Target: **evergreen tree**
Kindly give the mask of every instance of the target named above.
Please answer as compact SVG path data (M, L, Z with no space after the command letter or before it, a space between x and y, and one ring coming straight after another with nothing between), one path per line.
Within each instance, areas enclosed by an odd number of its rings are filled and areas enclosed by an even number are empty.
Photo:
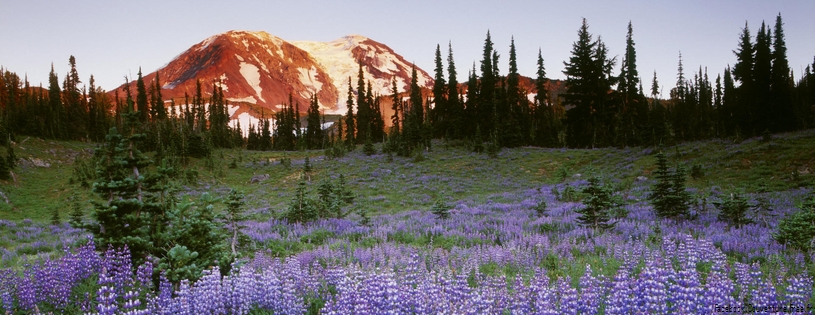
M84 215L81 204L79 202L79 197L76 193L71 197L70 208L71 206L71 211L69 215L69 222L72 227L76 228L80 228L84 226L83 219Z
M11 170L7 163L7 160L3 158L0 158L0 180L8 180L11 178L10 173Z
M774 131L787 131L803 127L796 125L795 117L795 113L792 102L792 84L791 71L787 57L786 51L787 51L782 19L779 13L776 19L773 31L773 42L771 80L770 100L774 103L775 115Z
M318 100L316 95L313 95L308 109L307 118L307 127L305 138L308 149L321 149L322 147L324 137L322 127L320 123L320 116Z
M45 125L44 123L45 135L48 137L54 139L64 139L65 135L66 135L64 127L65 122L63 122L64 116L64 108L61 101L61 90L59 86L58 78L52 66L49 76L48 100L47 117Z
M449 123L447 132L445 130L445 136L451 136L455 138L461 138L463 129L462 125L464 120L464 110L463 103L460 99L457 77L457 73L453 57L453 52L451 42L448 42L448 56L447 61L448 65L447 69L448 73L447 88L446 92L447 94L447 107Z
M436 218L442 220L447 219L451 216L449 212L453 207L445 202L442 198L438 198L431 209L431 211L435 216L436 214Z
M85 110L86 98L82 97L79 87L80 79L76 67L76 61L74 56L70 56L69 61L70 69L63 83L63 91L62 96L64 105L65 117L67 123L65 127L66 134L61 136L62 139L79 139L86 136L85 128L86 108Z
M643 139L641 134L647 123L647 109L642 92L638 87L641 83L636 65L636 55L635 44L633 40L633 30L632 23L629 21L626 39L626 48L619 77L618 90L621 94L622 108L622 122L619 127L623 144L634 145L640 144Z
M355 123L354 110L353 91L351 85L351 79L349 76L348 81L348 96L346 104L347 108L347 111L345 119L346 127L346 144L349 148L353 148L356 142L355 137L355 129L356 131Z
M94 202L95 210L92 215L98 224L90 228L98 245L104 249L109 245L118 248L126 245L130 249L134 259L141 260L155 249L154 237L151 232L159 228L152 225L152 218L161 214L154 211L161 210L161 206L151 201L146 190L145 177L141 174L151 162L138 148L140 141L144 139L144 135L135 133L139 113L127 112L126 128L131 129L128 135L121 135L116 128L112 128L106 137L106 141L96 152L98 180L93 184L93 191L108 203Z
M450 113L447 102L447 85L445 79L440 49L440 45L437 44L435 55L434 83L432 92L433 94L433 108L430 114L431 122L434 126L436 133L435 137L443 137L448 136L450 125Z
M780 243L785 245L791 248L805 252L812 252L815 242L815 214L815 196L811 196L799 206L799 210L786 217L780 221L777 228L777 232L773 234L773 238Z
M668 218L678 220L689 216L689 196L685 190L685 175L683 170L679 167L672 173L667 164L667 160L664 153L660 152L656 155L657 159L656 169L653 173L657 181L652 188L651 193L648 198L653 207L656 215L663 218Z
M549 101L549 97L547 87L548 79L546 76L546 72L542 55L541 49L539 49L537 61L537 67L535 85L536 91L534 117L533 124L534 144L545 147L557 147L557 134L558 130L556 121L560 122L553 110L553 106Z
M149 116L148 103L148 97L145 84L143 80L141 68L140 67L137 76L137 95L136 100L137 110L139 114L139 120L142 122L146 122ZM199 87L200 90L200 84Z
M566 104L573 106L567 113L567 144L571 147L595 147L609 144L607 139L612 137L610 127L615 112L609 99L609 92L615 80L610 77L610 72L614 61L607 58L607 50L601 40L593 41L592 36L588 31L588 25L585 19L578 33L578 40L573 44L572 55L568 62L564 62L565 68L563 72L567 76L565 84L568 92L563 95Z
M723 221L738 228L746 224L752 223L751 219L747 217L747 212L751 207L747 201L747 199L738 193L731 193L728 199L727 197L720 201L714 201L713 203L720 212L717 218L719 221Z
M163 98L161 92L162 86L160 83L160 74L157 69L153 86L151 96L151 106L150 110L151 114L153 120L163 120L167 118L167 113L164 104Z
M358 72L357 103L356 131L355 143L358 143L367 138L367 134L369 131L372 120L371 105L366 97L366 89L362 66L360 63Z
M581 215L576 219L580 225L586 226L596 230L606 230L613 227L616 223L610 223L611 215L611 211L619 206L614 200L612 196L612 190L600 182L600 178L596 176L591 176L588 181L589 185L581 192L586 195L582 202L584 207L574 211Z
M476 124L481 125L486 131L492 131L494 127L493 124L494 120L493 115L495 111L495 91L497 80L495 70L497 67L494 57L496 53L493 47L493 43L491 40L490 32L488 30L484 45L481 66L481 74L479 87L474 94L474 108L477 120ZM474 70L472 76L477 76Z
M751 37L747 22L740 36L739 48L735 53L738 61L732 70L733 80L741 82L737 89L738 97L734 98L737 102L734 107L735 115L735 119L741 132L748 136L755 133L755 128L754 124L755 116L755 99L753 91L754 81L753 70L755 54L755 50L751 41Z
M303 223L317 220L319 216L318 210L314 200L307 194L307 185L305 180L301 179L297 187L293 198L289 205L289 209L284 215L287 220L292 223L297 222Z
M771 36L763 21L756 36L755 51L755 56L753 68L753 87L751 91L755 98L753 99L756 107L754 127L756 132L762 132L766 130L774 131L773 119L776 115L777 108L773 108L773 103L770 98L772 62L771 51Z
M526 92L521 89L520 84L520 75L518 71L514 36L511 40L509 56L509 72L506 78L506 104L502 110L504 113L500 115L502 135L500 141L507 147L515 147L527 144L529 143L530 127L529 107Z
M55 207L53 207L51 213L50 221L51 225L58 225L61 223L61 219L59 211L59 208Z
M233 258L238 255L237 249L240 233L243 228L241 223L247 219L244 210L245 201L244 200L245 195L241 192L232 188L227 196L225 217L228 227L232 232L230 244Z

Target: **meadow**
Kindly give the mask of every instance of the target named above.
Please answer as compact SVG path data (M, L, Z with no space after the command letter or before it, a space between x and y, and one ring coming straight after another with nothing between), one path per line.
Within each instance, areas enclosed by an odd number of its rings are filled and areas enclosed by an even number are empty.
M662 148L546 149L529 147L501 150L495 158L471 152L455 144L439 142L420 159L363 154L360 148L340 158L327 159L322 151L272 152L217 150L218 165L193 164L199 171L199 180L180 186L178 194L195 198L205 192L223 198L232 187L244 191L250 220L244 222L241 256L228 273L212 267L196 282L171 283L165 278L153 281L154 262L133 267L127 249L96 250L91 235L64 222L73 197L86 200L95 198L89 190L70 180L76 161L89 157L93 145L75 142L50 142L32 138L20 144L19 157L29 160L16 172L17 181L0 188L9 201L0 203L0 311L13 314L51 313L130 314L704 314L719 312L789 312L812 313L815 255L787 248L773 239L779 221L798 210L805 199L813 195L815 156L815 129L741 141L711 140ZM346 216L303 224L288 222L280 217L294 196L307 155L313 169L308 175L308 190L314 193L320 180L344 177L355 198ZM686 183L692 196L692 220L659 219L647 199L654 183L655 153L662 149L672 165L678 163L695 170ZM613 228L600 232L578 225L576 209L583 207L581 191L593 174L601 177L623 204ZM737 191L765 209L750 212L753 223L738 227L719 221L717 203ZM439 202L450 205L449 218L440 218L430 211ZM60 223L50 222L55 209L61 214ZM253 176L268 174L268 179L251 183ZM87 219L93 207L82 202ZM35 165L33 160L49 162L49 167Z

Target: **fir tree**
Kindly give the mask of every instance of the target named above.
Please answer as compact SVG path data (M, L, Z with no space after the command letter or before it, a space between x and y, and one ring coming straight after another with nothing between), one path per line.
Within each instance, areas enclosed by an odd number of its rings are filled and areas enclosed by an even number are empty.
M720 221L726 222L729 224L738 228L746 224L752 223L751 219L747 217L747 212L751 207L745 197L738 193L731 193L729 197L725 197L720 201L714 201L713 203L720 212L717 218Z
M440 49L440 45L437 44L435 55L434 83L432 92L433 94L433 108L431 112L431 122L435 127L436 137L443 137L447 135L449 127L449 119L450 121L447 99L447 87L445 79Z
M346 144L349 148L353 148L356 142L355 137L355 131L356 129L355 124L354 107L353 94L353 90L351 86L351 79L349 76L348 81L348 90L346 106L347 106L347 112L345 117L346 129Z
M366 209L362 207L361 207L357 209L358 216L359 215L360 216L360 220L359 224L363 226L370 227L371 225L371 219Z
M563 94L566 104L574 106L567 113L567 144L571 147L592 147L608 144L603 142L602 137L610 137L608 128L609 119L613 113L607 103L608 93L613 82L609 76L613 62L606 58L607 51L600 40L593 41L592 36L588 31L588 25L585 19L578 33L578 40L573 44L572 55L568 62L564 62L565 69L567 93Z
M61 223L61 219L59 211L59 208L55 207L53 207L51 212L50 221L51 225L58 225Z
M755 50L751 41L751 37L747 23L746 22L739 39L739 48L735 53L738 61L732 70L733 79L740 82L738 89L738 97L734 98L739 103L734 106L736 119L739 129L744 133L750 135L755 132L754 128L755 110L755 100L753 90L754 81L753 70L755 55Z
M775 131L787 131L804 127L796 125L795 114L792 103L792 79L790 75L791 71L787 57L787 51L782 19L779 13L776 19L773 31L773 38L772 42L773 46L772 57L771 83L770 100L774 102L775 118ZM808 84L814 84L811 80Z
M241 223L247 219L244 210L245 201L244 200L245 195L241 192L232 188L227 196L225 217L228 227L232 232L230 243L233 258L238 255L237 248L239 240L239 236L243 226Z
M69 214L69 222L71 226L75 228L79 228L84 227L83 220L84 214L80 203L78 194L74 194L71 198L70 204L71 210Z
M372 120L371 107L366 97L366 89L362 64L360 64L358 72L357 101L356 105L357 105L356 129L357 131L355 139L355 144L367 138L367 134L369 131L370 124Z
M0 157L0 180L9 180L11 176L10 175L10 168L8 165L7 159Z
M140 67L137 76L137 93L136 102L137 110L139 114L139 120L142 122L146 122L149 116L148 103L148 97L145 84L143 80L141 68Z
M106 248L109 244L115 248L126 246L131 250L133 257L139 260L154 250L154 239L149 231L155 230L156 226L151 226L151 217L160 214L148 212L159 207L155 205L145 205L149 201L144 182L145 178L142 174L151 161L138 149L140 141L144 138L144 134L136 134L132 130L136 128L138 113L128 112L127 117L127 124L131 130L129 136L120 134L116 128L112 128L106 137L106 141L101 148L96 150L97 168L97 180L93 185L93 190L102 200L106 200L107 204L100 202L94 202L95 210L92 215L98 224L90 227L96 241L100 248Z
M371 140L371 136L370 134L366 134L366 139L364 144L363 151L365 155L370 156L376 154L376 149L375 149Z
M799 210L786 217L780 221L777 227L777 232L773 234L773 238L781 244L785 245L791 248L805 252L812 252L815 246L815 218L815 196L811 196L799 206Z
M437 217L435 218L442 220L450 218L450 211L453 207L445 202L442 198L438 198L431 209L431 212Z
M582 202L585 207L575 210L580 215L577 219L579 224L585 226L592 228L594 230L606 230L613 227L616 223L609 223L612 210L619 206L613 198L611 189L600 182L600 178L596 176L591 176L588 181L589 185L581 191L586 195Z
M756 36L754 65L753 66L753 87L751 91L754 96L755 108L755 120L753 128L759 133L766 130L775 131L775 126L771 126L774 120L773 118L776 114L777 109L771 103L770 95L771 83L772 60L771 53L771 36L763 21Z
M684 170L678 166L675 171L671 172L668 166L666 157L661 151L657 155L657 160L656 169L653 173L657 181L652 188L651 193L648 197L657 216L677 220L681 218L685 218L689 216L689 196L685 190L685 177Z
M305 138L308 149L321 149L322 147L324 137L322 127L320 123L320 114L318 101L316 95L313 95L308 109L307 118L307 128Z
M464 119L464 112L463 103L459 99L459 94L457 77L457 73L454 62L451 41L448 45L448 56L447 61L448 65L447 69L448 73L447 87L446 91L447 95L447 100L446 98L449 123L448 128L445 132L445 136L451 136L455 138L460 138L462 135L462 131L463 127L461 125Z
M305 180L301 179L297 187L293 198L289 205L289 209L284 215L287 220L292 223L297 222L304 223L313 221L318 219L319 213L314 201L307 193L307 185Z

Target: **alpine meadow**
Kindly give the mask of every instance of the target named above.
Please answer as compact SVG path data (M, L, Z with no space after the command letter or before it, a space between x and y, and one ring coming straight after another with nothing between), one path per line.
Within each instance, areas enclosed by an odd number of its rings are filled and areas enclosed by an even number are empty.
M359 34L328 41L288 41L265 32L228 31L200 41L152 73L139 73L111 91L97 86L93 75L81 74L83 60L66 55L70 71L58 75L52 66L47 85L29 83L27 74L0 68L0 314L361 314L613 314L814 313L815 294L815 64L790 65L783 21L780 12L771 22L744 26L732 40L732 64L712 69L685 64L677 51L676 82L644 84L637 63L637 22L628 22L625 38L602 38L585 19L573 22L577 29L568 60L545 60L538 49L535 77L521 76L514 37L508 47L497 47L487 30L479 62L457 63L452 40L426 49L434 58L434 68L427 73L385 44ZM562 63L564 80L547 76L547 64ZM624 43L624 51L610 52L607 40Z

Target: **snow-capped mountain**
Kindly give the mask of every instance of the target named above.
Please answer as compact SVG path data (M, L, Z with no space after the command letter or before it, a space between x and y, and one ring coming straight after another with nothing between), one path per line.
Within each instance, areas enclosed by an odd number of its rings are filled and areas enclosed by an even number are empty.
M364 79L371 82L373 93L382 96L392 94L392 85L391 80L396 79L397 88L401 91L407 91L410 85L411 73L413 65L387 46L371 39L360 35L350 35L331 42L293 41L292 44L310 53L330 76L339 93L340 104L338 110L345 110L345 101L347 97L349 78L353 89L357 88L359 66L362 65ZM423 87L431 88L434 80L424 71L417 67L417 77L419 85Z
M391 93L391 80L395 79L401 92L409 88L412 65L387 46L365 37L357 35L347 36L328 43L302 41L289 42L265 32L231 31L210 37L186 50L157 71L162 85L162 95L164 99L174 99L178 105L184 102L185 93L192 98L196 92L196 81L200 80L204 97L208 98L212 91L213 84L219 84L223 89L225 97L233 105L254 105L255 111L262 109L276 111L289 101L289 94L302 111L306 111L311 95L316 95L321 107L328 113L345 113L349 75L356 90L358 70L361 64L366 81L370 81L376 94L386 95ZM422 87L431 87L433 80L425 71L417 68L419 83ZM149 86L156 76L155 72L144 75L145 84ZM135 92L135 82L131 82L131 91Z

